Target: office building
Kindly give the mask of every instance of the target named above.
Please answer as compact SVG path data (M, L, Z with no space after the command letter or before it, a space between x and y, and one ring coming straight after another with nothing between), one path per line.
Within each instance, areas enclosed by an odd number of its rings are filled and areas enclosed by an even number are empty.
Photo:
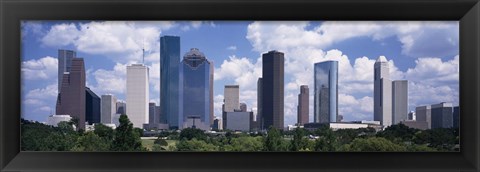
M240 109L239 96L239 85L225 85L224 90L224 103L222 107L222 120L223 128L226 128L227 123L226 120L227 119L226 114L228 112L234 112L235 109Z
M401 123L409 127L409 128L413 128L417 129L424 130L428 129L428 122L424 121L419 121L409 120L405 120L407 121L403 121L399 122Z
M160 38L160 91L160 97L161 115L161 123L165 123L169 124L169 127L179 129L179 110L180 106L179 77L180 51L180 37L176 36L164 36Z
M393 124L398 124L402 121L404 121L407 119L408 111L408 81L406 80L396 80L392 82L392 120Z
M227 118L226 123L227 121L227 128L224 129L226 129L234 131L250 131L250 123L251 113L249 112L244 112L238 111L236 112L227 112L226 114Z
M59 97L57 99L56 110L56 114L67 114L74 118L80 119L79 120L78 128L84 130L85 128L86 99L85 74L84 62L83 58L73 58L71 62L71 72L64 72L63 76L62 81L61 89L59 93Z
M115 96L110 94L106 95L102 95L101 98L101 123L104 124L111 124L112 122L113 116L117 113L117 109L116 106L117 100Z
M76 52L71 50L64 50L60 49L59 51L58 49L58 92L60 93L62 87L62 83L63 75L65 72L70 72L73 58L76 58Z
M213 124L212 126L212 130L220 131L223 130L222 124L222 120L218 119L215 119Z
M133 124L133 126L139 128L143 128L143 124L148 123L149 107L148 109L149 97L149 71L148 67L142 64L134 64L127 66L127 70L126 91L127 89L126 100L127 105L126 108L126 113L130 120Z
M431 127L432 129L437 128L449 128L453 127L453 107L451 103L441 102L443 103L435 104L431 105Z
M213 101L214 95L214 87L213 89L214 83L214 63L213 61L209 61L210 63L210 77L209 81L210 89L210 107L210 118L209 116L210 122L210 126L213 125L214 115L214 99Z
M126 114L126 103L122 101L123 102L117 102L116 105L116 109L117 107L116 113L121 114Z
M69 115L50 115L49 117L48 115L47 121L47 125L50 125L56 127L58 126L58 123L63 122L68 122L73 118Z
M201 123L209 128L210 124L210 119L211 115L210 106L211 99L213 99L212 94L210 78L212 76L211 71L210 62L205 56L205 55L196 48L192 48L190 51L185 54L184 58L180 67L181 71L180 83L181 93L181 97L180 97L182 101L179 118L182 123L188 122L188 118L195 118L199 119L195 122L197 126L201 126L200 122Z
M262 55L262 107L262 121L264 129L268 129L271 125L272 126L283 131L284 127L284 53L277 51L270 51Z
M459 106L457 106L453 108L453 127L455 128L459 128L460 126L460 115Z
M380 56L374 64L374 121L380 121L382 126L389 127L392 123L392 83L390 79L389 69L388 62L384 56Z
M414 121L416 121L416 116L415 111L410 111L408 114L407 120Z
M156 121L156 115L155 111L156 103L152 102L150 103L149 104L149 120L148 124L154 124L159 122L157 122ZM159 119L157 120L159 121Z
M85 91L86 93L86 123L87 121L89 125L92 125L96 123L100 123L101 121L101 109L100 111L101 103L101 99L89 88L87 86Z
M338 61L324 61L326 62L314 63L314 84L315 88L314 93L314 122L318 123L322 123L337 122L338 114Z
M260 76L257 81L257 116L257 120L259 127L260 130L264 128L263 122L262 111L262 101L263 103L262 94L263 94L262 89L262 79Z
M416 121L420 121L427 122L427 128L430 129L431 129L431 123L432 125L431 118L431 106L429 105L425 105L427 106L422 106L416 107L415 115L416 117Z
M302 125L309 122L309 90L308 85L301 85L300 88L300 94L298 94L298 98L297 115L297 123L298 125Z

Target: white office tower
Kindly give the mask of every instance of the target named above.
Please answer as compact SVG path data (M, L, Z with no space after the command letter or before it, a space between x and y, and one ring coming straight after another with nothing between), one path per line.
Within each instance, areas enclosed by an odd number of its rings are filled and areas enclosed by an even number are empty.
M127 67L127 78L126 83L127 81L126 88L127 92L126 97L126 114L132 123L134 127L139 128L143 128L143 124L148 123L149 111L149 71L148 67L142 64L133 64Z
M227 112L234 112L234 110L236 110L240 109L239 96L239 85L225 85L224 92L224 101L225 107L224 111Z
M101 123L104 124L111 124L113 116L115 115L117 110L116 107L116 101L117 101L115 96L108 94L106 95L102 95L101 98Z
M392 116L392 120L393 124L398 124L402 121L404 121L408 119L407 117L408 113L408 81L406 80L397 80L392 82Z
M376 61L374 65L374 121L380 121L381 125L388 128L392 123L392 83L390 79L389 72L388 62L384 56L380 56Z

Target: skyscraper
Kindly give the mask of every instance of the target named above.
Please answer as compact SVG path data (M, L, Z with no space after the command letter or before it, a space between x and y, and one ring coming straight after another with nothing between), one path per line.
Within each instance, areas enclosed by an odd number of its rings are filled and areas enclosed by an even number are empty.
M73 118L74 117L79 119L78 127L81 129L85 129L85 122L86 102L85 73L84 62L83 58L73 58L71 62L71 71L63 73L61 89L58 96L56 107L56 114L65 115L69 115Z
M157 122L156 121L156 113L155 111L156 103L152 102L150 103L149 104L149 120L148 124L151 126L153 126L153 124L159 123Z
M227 123L226 118L227 118L226 113L229 112L234 112L235 109L240 109L239 96L239 85L225 85L224 88L224 103L222 111L222 120L223 128L226 128Z
M262 89L262 78L260 77L257 82L257 120L259 128L259 129L263 129L264 128L263 125L262 106L262 101L263 103L262 94L263 94Z
M60 93L62 86L62 81L64 72L69 72L71 71L72 59L75 58L76 58L76 52L71 50L64 50L60 49L59 51L58 49L58 92Z
M143 124L148 123L149 105L148 106L149 100L149 71L148 67L142 64L133 64L127 67L127 73L126 88L127 92L126 97L126 101L127 105L126 110L126 115L128 116L134 127L143 128Z
M455 128L459 128L460 126L460 115L459 106L457 106L453 108L453 127Z
M380 121L381 125L386 127L392 125L392 83L390 79L389 72L388 62L384 56L380 56L376 61L374 65L374 121Z
M406 80L396 80L392 82L392 120L393 124L397 124L403 121L407 120L408 110L408 81Z
M116 105L117 110L116 111L117 114L126 114L126 103L124 102L117 102Z
M277 51L270 51L262 55L262 108L263 126L266 130L271 126L283 130L284 124L284 53Z
M210 87L211 81L210 77L212 76L211 65L210 61L205 57L205 55L196 48L192 48L189 52L186 53L183 59L181 66L180 84L181 92L182 97L180 98L182 101L180 112L180 120L182 123L182 129L185 125L185 123L189 123L187 120L188 118L195 117L200 120L195 121L197 127L202 125L210 127L211 117L210 104L213 98L211 92L213 91L211 85Z
M101 115L100 106L101 100L94 92L90 90L87 86L85 91L86 93L86 121L91 125L95 123L100 123L101 121Z
M315 87L314 94L314 123L324 123L337 122L338 112L338 61L325 61L325 62L314 63L314 83Z
M425 106L422 106L416 107L415 115L416 117L416 121L427 122L427 128L430 129L431 129L432 124L431 117L431 106L429 105Z
M449 128L453 127L453 107L452 103L441 102L443 103L435 104L431 105L431 127L432 129L437 128Z
M297 116L297 124L302 125L309 122L309 90L308 85L301 85L300 88L300 93L298 96Z
M179 75L180 53L180 37L176 36L164 36L160 38L160 84L161 92L160 97L161 115L161 122L169 124L170 128L179 128L179 106L180 102L179 97Z
M110 124L114 123L112 121L113 117L116 113L117 110L116 105L117 100L115 96L109 94L107 95L102 95L101 98L101 123L106 124Z

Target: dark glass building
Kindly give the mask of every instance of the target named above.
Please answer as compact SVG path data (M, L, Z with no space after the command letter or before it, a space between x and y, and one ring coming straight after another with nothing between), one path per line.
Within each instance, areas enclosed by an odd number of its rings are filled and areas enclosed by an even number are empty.
M165 123L169 124L170 128L179 128L179 105L180 101L179 98L180 94L179 89L179 75L180 53L180 37L176 36L164 36L160 38L160 65L161 63L160 72L160 86L161 90L160 93L161 119L160 118L161 123Z
M277 51L270 51L262 55L262 115L263 121L262 121L264 129L267 129L271 126L283 130L284 126L284 53Z
M300 93L298 96L297 116L297 124L302 125L309 122L309 90L308 85L302 85L300 88Z
M459 128L460 124L459 120L460 116L459 118L460 115L459 106L455 106L453 109L453 127L455 128Z
M70 72L73 58L76 58L76 52L71 50L64 50L60 49L59 51L58 49L58 92L62 91L61 90L62 81L64 72Z
M183 123L187 122L187 119L191 117L198 117L200 121L197 120L195 123L202 122L204 126L210 126L211 122L211 114L210 105L213 99L212 95L211 78L209 78L213 76L211 69L211 64L202 52L195 48L193 48L188 52L186 53L181 64L180 71L180 78L181 98L182 102L180 112L180 121Z
M262 78L260 77L257 82L257 120L259 127L259 129L263 129L264 128L263 125L262 106L262 101L263 103L262 94L263 94L262 89Z
M337 122L338 108L338 61L326 61L325 62L315 63L314 66L314 84L315 88L314 93L314 123L322 123Z
M86 114L85 118L89 125L91 125L95 123L100 123L100 117L101 119L100 112L100 106L101 100L94 92L89 89L91 88L86 87L85 91L86 97Z
M61 91L57 100L56 110L56 114L64 115L70 115L72 118L75 117L79 119L79 129L85 129L86 100L85 73L84 62L83 58L73 58L72 61L71 71L63 74Z

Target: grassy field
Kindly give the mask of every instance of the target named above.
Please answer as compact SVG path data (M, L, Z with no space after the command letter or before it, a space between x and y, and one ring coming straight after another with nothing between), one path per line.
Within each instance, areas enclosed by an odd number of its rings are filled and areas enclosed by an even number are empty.
M147 150L152 151L152 146L153 148L154 142L156 140L152 139L142 139L142 146L146 148ZM169 145L170 146L175 146L177 142L176 140L166 140L168 144L168 146L161 146L166 149L167 149Z

